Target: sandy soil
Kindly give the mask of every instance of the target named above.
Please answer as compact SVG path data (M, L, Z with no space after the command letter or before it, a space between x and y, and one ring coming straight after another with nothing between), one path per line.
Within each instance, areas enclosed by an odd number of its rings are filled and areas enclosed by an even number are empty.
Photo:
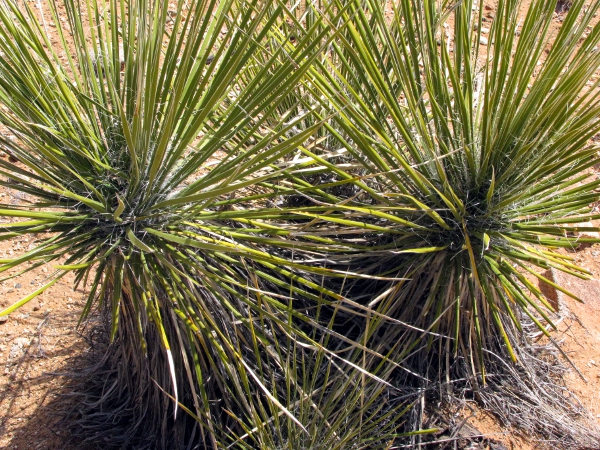
M69 448L69 438L58 422L56 404L60 396L67 394L61 372L72 369L89 348L82 333L75 328L85 297L84 290L72 291L72 276L67 276L51 289L13 314L5 321L0 321L0 449L39 449L56 450ZM562 342L564 349L585 377L585 381L572 369L567 376L567 385L579 398L600 426L600 244L579 249L572 253L578 263L593 272L594 280L586 282L563 274L554 274L555 279L583 299L585 303L581 304L565 296L557 296L560 314L564 319L555 338ZM30 273L0 283L0 309L8 306L44 283L53 270L52 265L48 264ZM469 422L479 430L504 443L506 449L534 449L538 447L533 438L520 438L498 424L484 411L475 409ZM23 239L19 241L0 241L0 258L8 258L28 249L34 242ZM12 192L0 187L0 202L24 200L10 197ZM491 1L486 10L486 19L490 22L495 14ZM556 28L561 23L561 12L556 15ZM11 219L0 218L0 222ZM594 176L600 176L600 169Z
M575 258L575 262L593 273L594 279L587 281L559 272L548 274L560 285L564 287L584 301L580 303L573 299L554 290L549 293L557 298L559 315L562 319L558 332L554 333L553 338L560 343L562 348L580 372L582 376L573 368L569 368L566 377L566 386L590 413L591 420L600 426L600 257L600 243L568 253ZM548 447L536 443L535 438L519 436L512 430L505 428L486 412L473 405L473 411L468 422L477 429L491 438L502 442L508 449L519 450L534 450ZM600 226L600 221L595 221L594 226Z

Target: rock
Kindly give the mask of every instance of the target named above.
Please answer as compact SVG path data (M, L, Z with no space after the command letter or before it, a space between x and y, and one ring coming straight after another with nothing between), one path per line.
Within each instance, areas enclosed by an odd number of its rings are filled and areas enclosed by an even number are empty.
M21 337L14 340L9 353L9 359L14 359L25 355L30 342L28 338Z
M488 45L488 39L486 37L482 36L480 38L480 44L484 45Z
M490 31L490 29L485 27L482 27L481 29L481 33L484 34L488 34Z
M584 238L589 238L600 239L600 233L597 231L593 231L584 230L580 231L577 231L575 234L576 236ZM582 223L576 224L577 227L588 228L599 228L595 226L590 222L584 222Z
M7 322L9 317L10 316L0 316L0 324L3 324Z
M15 345L17 345L22 348L30 343L29 339L24 337L18 337L20 338L16 338L13 343Z
M574 237L579 238L583 240L592 239L596 239L600 240L600 232L596 231L599 228L590 222L582 222L580 223L565 224L567 225L565 226L577 228L577 231L567 231L566 235L570 237ZM572 250L579 251L585 249L594 245L594 242L587 242L584 241L575 243L576 248Z

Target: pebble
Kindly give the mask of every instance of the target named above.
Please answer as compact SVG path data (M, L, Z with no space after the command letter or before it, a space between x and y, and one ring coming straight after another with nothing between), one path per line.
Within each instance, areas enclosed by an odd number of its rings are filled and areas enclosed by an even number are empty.
M27 349L26 347L28 346L30 342L28 338L21 337L14 340L9 353L9 359L13 359L22 356L26 353Z
M488 45L488 39L485 37L481 36L480 39L480 44L484 45Z
M14 340L14 345L16 345L22 348L23 347L29 344L29 339L24 337L19 337Z
M7 322L9 317L7 316L1 316L0 319L0 324L6 323Z
M590 231L584 230L582 231L576 232L576 236L578 236L584 238L593 238L597 239L600 238L600 233L596 231ZM590 222L583 222L576 225L579 227L590 228L595 228L594 224Z

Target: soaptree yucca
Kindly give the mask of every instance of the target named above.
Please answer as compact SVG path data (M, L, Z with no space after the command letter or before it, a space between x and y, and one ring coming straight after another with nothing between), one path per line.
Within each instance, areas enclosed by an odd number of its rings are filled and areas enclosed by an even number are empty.
M321 254L327 242L315 238L288 244L285 213L264 207L275 194L269 180L287 169L274 164L305 142L319 122L301 132L290 132L308 111L289 113L283 126L270 127L273 112L295 108L284 103L312 62L335 36L326 23L308 28L291 51L280 31L288 10L270 1L0 1L0 146L12 158L0 160L0 184L19 194L0 206L2 240L20 236L32 236L36 244L19 256L0 261L6 279L51 263L53 270L45 284L2 312L8 314L53 286L70 271L78 284L89 290L82 319L96 310L103 319L111 343L85 383L88 387L73 409L87 440L121 448L221 448L236 439L242 443L258 439L253 435L267 428L253 422L274 420L267 412L277 411L302 430L303 426L292 413L296 383L307 384L300 401L312 406L310 386L299 376L298 364L284 346L304 345L303 352L321 348L316 313L305 313L309 305L341 298L321 287L319 277L329 273L327 269L309 268L303 261ZM328 378L320 388L330 390Z
M501 373L519 374L511 381L533 395L517 398L521 427L531 425L526 419L546 409L542 393L530 382L538 367L526 353L527 336L544 333L549 339L556 307L547 300L538 284L549 284L574 298L549 277L550 270L558 270L585 279L591 274L560 249L598 240L578 236L578 232L596 230L592 225L578 225L600 217L593 209L600 183L588 170L598 163L598 148L588 142L600 129L600 101L597 72L600 65L600 27L595 24L600 2L575 1L561 24L553 20L554 3L534 0L527 8L518 0L496 2L493 22L487 2L386 1L355 1L345 17L348 23L330 47L327 59L317 62L303 88L314 93L310 100L325 108L332 121L323 123L337 140L336 146L307 149L304 154L313 158L312 172L335 174L328 183L312 190L296 185L308 202L325 209L313 226L335 233L349 248L343 257L333 255L327 264L364 277L344 282L345 295L388 316L376 329L363 330L372 347L393 349L400 360L406 359L415 380L440 380L447 383L442 391L450 393L457 380L468 380L471 386L486 392L503 384ZM352 185L351 195L332 195L341 184ZM544 432L552 433L567 422L550 420ZM518 376L529 380L526 389ZM550 29L557 33L550 42Z

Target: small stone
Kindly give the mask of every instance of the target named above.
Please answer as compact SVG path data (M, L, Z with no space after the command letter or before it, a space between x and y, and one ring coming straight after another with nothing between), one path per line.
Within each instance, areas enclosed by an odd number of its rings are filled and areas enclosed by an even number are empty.
M27 348L26 348L29 344L29 339L21 337L14 340L9 353L9 359L17 358L23 356L27 352Z
M14 285L15 289L20 289L22 288L22 284L20 283L18 283Z
M8 320L9 316L5 315L7 316L0 316L0 324L6 323Z
M485 27L482 27L481 29L481 33L484 34L488 34L490 31L490 29Z
M480 44L484 45L488 45L488 39L485 37L481 36L480 39Z
M28 339L24 337L19 337L14 340L14 344L19 346L21 348L29 344L29 339Z
M589 238L600 239L600 233L597 231L591 231L583 230L577 232L576 235L577 236L585 238ZM578 227L591 228L597 228L590 222L585 222L577 224Z

